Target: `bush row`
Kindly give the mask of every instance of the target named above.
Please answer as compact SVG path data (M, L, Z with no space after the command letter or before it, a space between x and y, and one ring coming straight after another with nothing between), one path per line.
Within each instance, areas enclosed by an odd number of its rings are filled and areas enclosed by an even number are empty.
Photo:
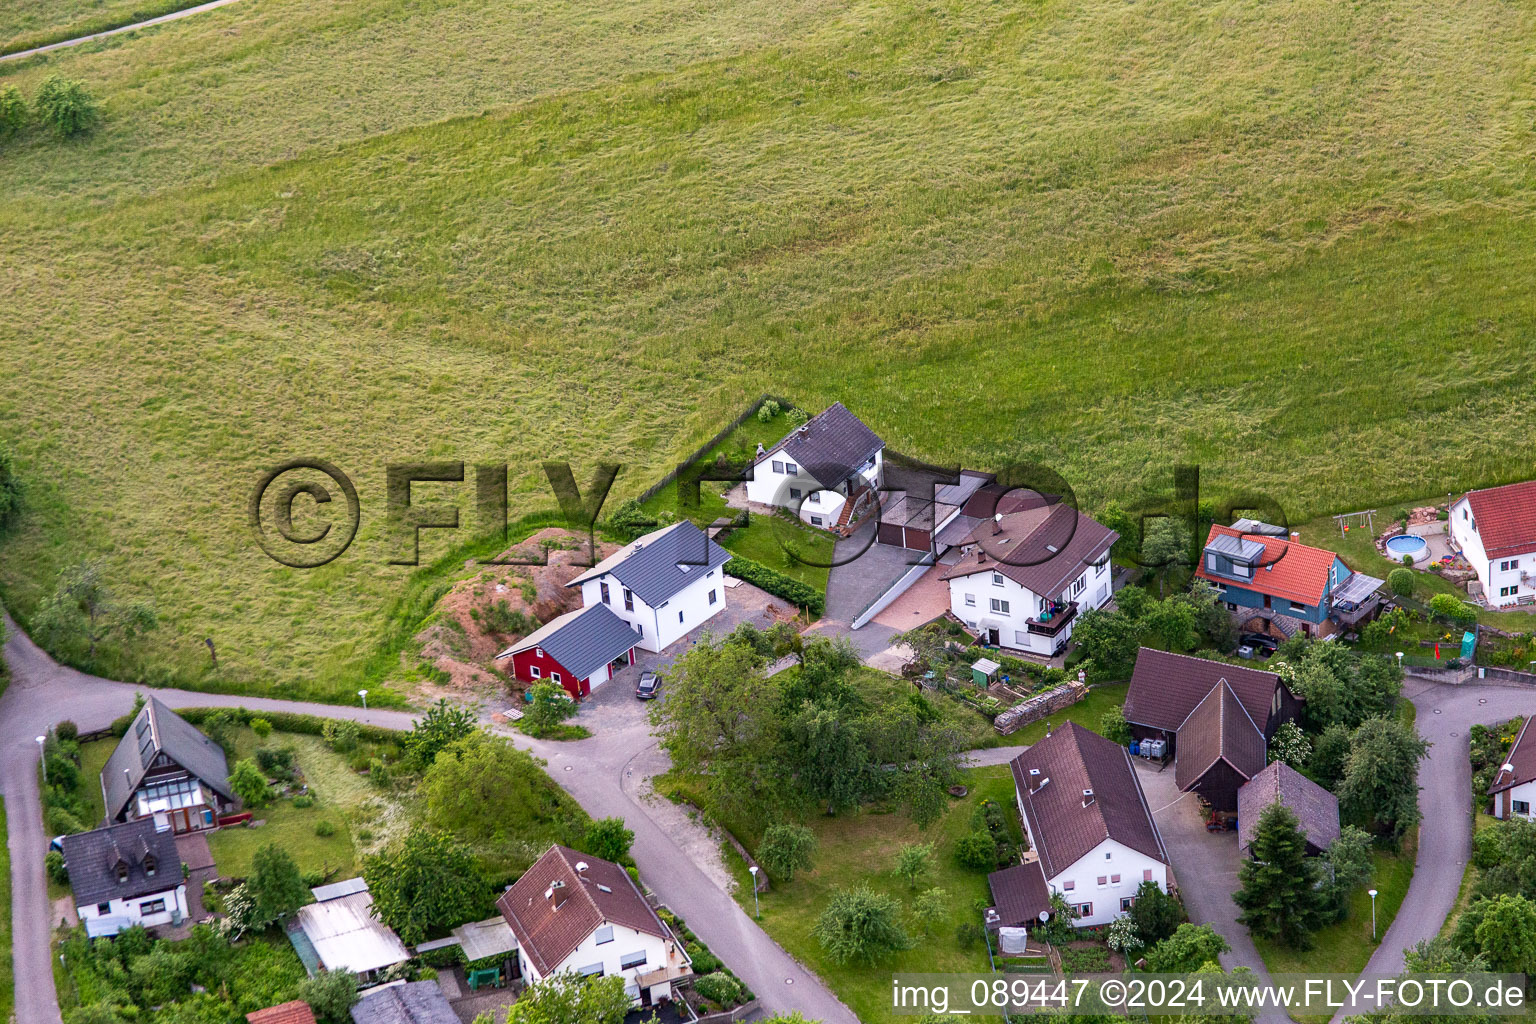
M723 567L726 573L753 585L769 593L791 602L818 617L824 613L825 596L807 584L752 560L737 555L731 558Z
M200 725L210 716L220 711L229 711L241 725L249 725L253 718L263 719L278 731L319 736L323 734L325 724L333 719L315 715L276 711L254 711L244 708L221 708L199 707L175 709L176 713L190 723ZM400 731L356 722L360 739L375 743L399 742ZM131 713L115 720L110 727L113 735L119 737L124 736L135 715Z

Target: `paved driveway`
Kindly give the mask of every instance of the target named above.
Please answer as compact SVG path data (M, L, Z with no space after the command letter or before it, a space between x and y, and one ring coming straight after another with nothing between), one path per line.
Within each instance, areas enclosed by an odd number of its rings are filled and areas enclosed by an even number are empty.
M630 698L591 708L612 720L592 739L571 743L541 742L508 732L514 743L546 759L550 775L594 817L620 816L637 835L632 853L648 883L760 997L764 1010L773 1013L797 1010L832 1024L855 1024L856 1018L814 974L797 963L748 917L689 857L666 826L653 818L633 787L637 758L656 747L631 688L615 687ZM12 862L16 1019L27 1024L61 1024L49 948L50 924L43 865L46 843L41 824L34 737L67 716L85 732L105 727L130 709L137 687L94 677L55 663L6 618L11 635L3 651L15 679L0 700L0 797L4 797ZM155 695L172 706L240 706L255 710L293 711L354 720L395 730L410 728L414 714L241 696L156 689Z

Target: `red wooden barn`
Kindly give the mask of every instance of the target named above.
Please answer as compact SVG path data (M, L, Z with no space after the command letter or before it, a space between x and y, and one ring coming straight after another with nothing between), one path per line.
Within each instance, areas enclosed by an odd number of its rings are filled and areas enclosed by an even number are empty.
M634 662L634 648L641 636L606 605L597 604L561 615L497 656L497 660L510 659L513 678L529 684L547 681L561 685L573 699L580 700L618 671Z

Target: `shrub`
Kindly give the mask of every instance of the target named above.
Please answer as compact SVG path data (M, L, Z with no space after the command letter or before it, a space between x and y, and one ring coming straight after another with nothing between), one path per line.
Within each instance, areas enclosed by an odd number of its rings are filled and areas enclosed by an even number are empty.
M825 595L802 582L759 563L739 556L734 556L723 566L726 573L794 604L819 617L824 611Z
M86 827L82 823L74 814L60 806L49 806L44 816L46 829L52 835L77 833L87 831Z
M756 416L759 422L763 423L767 423L777 416L781 410L780 404L775 400L769 399L762 403L757 412Z
M356 748L359 738L359 728L356 722L340 720L326 720L322 728L322 737L330 748L339 753L349 753Z
M605 525L608 530L622 537L631 540L658 526L656 517L645 511L636 499L631 498L620 505L610 516Z
M75 722L66 719L58 723L54 730L55 735L61 743L69 742L78 740L78 728Z
M69 137L88 130L99 121L99 110L95 101L80 82L54 74L45 79L36 96L34 107L39 121L60 137Z
M314 806L315 802L314 797L308 794L301 794L293 798L292 802L294 807L298 809L306 809Z
M910 948L912 943L898 922L899 901L861 884L855 888L836 890L815 925L814 933L828 959L837 965L852 962L872 964L896 952Z
M718 971L697 978L694 984L694 988L700 996L722 1007L734 1006L740 999L741 985L734 979Z
M268 778L281 779L291 779L294 774L296 755L294 748L286 746L279 748L260 748L255 753L255 759L258 766Z
M962 866L979 871L991 871L996 869L998 864L998 855L997 846L992 836L988 831L976 829L961 837L956 843L955 850L956 859Z
M367 764L369 780L375 787L383 789L391 788L393 781L393 774L386 762L379 758L372 758Z
M357 1000L358 979L356 975L348 971L322 971L300 983L297 996L309 1005L319 1019L343 1024L350 1019L350 1008Z
M13 85L0 89L0 139L18 134L25 125L27 114L26 104L19 89Z
M50 849L45 857L45 866L47 874L50 880L57 884L62 885L68 884L68 875L62 853L57 850Z
M242 759L235 764L229 775L230 786L247 808L257 808L265 804L270 795L269 789L265 775L252 759Z
M250 722L250 727L257 737L263 739L267 738L270 734L272 730L272 725L270 721L264 718L253 718Z
M316 836L323 838L332 837L336 831L334 824L328 820L321 820L315 826L314 831Z
M1407 568L1397 568L1390 571L1386 581L1394 594L1401 597L1411 597L1414 592L1416 583L1413 571Z
M1118 705L1111 705L1100 717L1100 733L1112 741L1123 746L1129 744L1133 737L1129 726L1124 717L1122 707Z
M585 852L602 859L614 862L622 861L628 855L634 839L634 832L625 827L623 819L618 817L611 817L592 821L586 826L583 845Z

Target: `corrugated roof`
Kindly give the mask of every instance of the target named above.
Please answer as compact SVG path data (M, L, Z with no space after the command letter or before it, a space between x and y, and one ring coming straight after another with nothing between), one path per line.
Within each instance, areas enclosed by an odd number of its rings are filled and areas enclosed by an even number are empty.
M1246 539L1264 548L1251 578L1238 578L1208 573L1203 557L1194 575L1209 582L1225 584L1309 605L1319 604L1327 590L1329 575L1337 556L1334 552L1275 537L1257 537L1250 535ZM1207 538L1207 548L1217 543L1229 543L1220 538L1240 536L1240 531L1214 523Z
M780 452L825 488L835 488L866 463L885 446L880 438L847 409L842 403L838 401L786 435L756 461L760 463Z
M514 932L519 945L542 976L558 969L593 931L604 924L615 924L665 939L669 934L622 866L558 845L551 847L496 903ZM586 862L587 870L578 873L576 864Z
M652 608L658 607L712 569L717 568L730 559L731 553L707 537L692 521L685 520L642 536L569 582L567 587L578 587L585 581L610 575Z
M410 954L396 934L371 914L372 895L365 890L304 906L298 911L297 922L327 970L348 970L359 974L409 960Z
M1263 768L1267 754L1265 736L1245 709L1228 681L1222 677L1187 717L1177 731L1179 739L1176 749L1175 780L1180 789L1187 791L1219 761L1225 761L1245 779L1249 779Z
M311 892L315 902L322 902L367 891L368 887L366 882L361 876L313 888Z
M1126 749L1069 721L1013 760L1010 767L1046 878L1054 878L1107 838L1167 864L1166 852ZM1084 796L1084 790L1092 790L1091 801Z
M1221 679L1226 679L1250 716L1266 733L1276 687L1281 684L1278 676L1273 673L1147 648L1140 648L1123 709L1126 720L1131 723L1172 733L1177 731L1189 715Z
M629 652L639 640L639 635L606 605L596 604L560 615L496 657L503 658L539 646L577 679L584 679Z
M366 993L350 1008L354 1024L459 1024L459 1019L436 981L420 981L380 987Z
M1119 534L1065 504L1039 506L1003 515L1000 521L985 520L973 530L970 538L978 547L942 576L946 580L997 571L1037 595L1053 599L1089 565L1103 561Z
M1536 549L1536 481L1527 481L1493 488L1470 491L1464 496L1471 507L1479 536L1489 559L1528 553Z
M62 846L71 886L77 906L84 906L116 899L129 899L174 890L183 883L180 859L172 831L157 832L153 818L145 818L63 837ZM127 868L127 880L119 884L117 868L120 860ZM145 871L146 858L152 858L155 870L152 878Z
M466 961L471 962L494 956L508 954L519 949L515 934L504 917L498 916L482 921L469 923L454 929L452 933L464 952Z
M158 753L164 752L183 768L228 800L236 800L228 781L227 759L222 748L151 695L101 771L108 820L114 819L122 812L142 782L148 768Z
M1325 850L1340 833L1338 802L1334 795L1283 762L1276 761L1258 772L1238 790L1239 846L1244 849L1252 845L1260 815L1269 804L1280 802L1293 811L1307 840L1315 847Z

